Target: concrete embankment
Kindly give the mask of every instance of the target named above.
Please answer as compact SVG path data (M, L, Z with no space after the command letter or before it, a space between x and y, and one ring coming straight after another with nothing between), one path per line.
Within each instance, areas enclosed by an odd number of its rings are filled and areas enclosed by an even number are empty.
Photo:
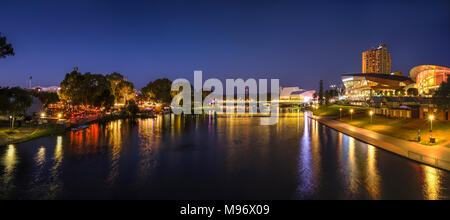
M433 146L427 146L416 143L377 133L372 131L357 127L331 119L328 119L314 116L309 112L308 117L318 121L318 122L338 131L346 134L371 145L381 148L385 150L421 163L449 171L450 171L450 148L441 145Z

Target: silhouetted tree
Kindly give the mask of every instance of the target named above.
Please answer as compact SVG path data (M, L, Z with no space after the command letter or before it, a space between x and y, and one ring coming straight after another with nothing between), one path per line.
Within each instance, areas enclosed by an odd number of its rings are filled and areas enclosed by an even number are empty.
M126 109L129 115L133 118L137 117L136 116L140 111L138 106L134 100L131 100L127 102Z
M0 58L6 58L6 56L13 56L15 55L14 50L11 44L7 43L6 38L6 37L1 35L1 32L0 35Z
M58 103L60 100L58 94L54 92L49 92L42 91L38 92L35 92L33 95L39 99L46 108L48 105Z
M87 73L84 74L74 71L65 75L65 79L61 83L61 88L59 92L59 96L62 101L68 103L72 105L89 105L99 107L103 107L110 108L114 103L114 97L111 91L111 85L104 75Z
M450 109L450 82L443 82L440 87L434 94L432 98L432 100L433 104L437 105L439 109L446 109L444 110Z
M6 114L7 116L11 116L12 124L10 125L14 128L15 121L17 117L21 115L25 115L26 112L33 102L31 95L26 91L18 87L12 88L0 88L0 114Z
M160 103L164 103L166 104L171 102L173 95L171 91L171 87L172 83L169 79L165 78L161 79L158 79L153 82L148 83L146 87L145 87L141 90L142 94L144 100L148 101L152 101Z
M318 97L319 99L319 104L322 105L323 105L324 97L323 84L323 80L320 80L319 91Z
M119 73L114 72L114 73L107 75L106 76L111 85L111 91L115 99L114 101L117 103L122 103L126 104L126 102L135 98L134 88L134 84L125 80L123 76Z

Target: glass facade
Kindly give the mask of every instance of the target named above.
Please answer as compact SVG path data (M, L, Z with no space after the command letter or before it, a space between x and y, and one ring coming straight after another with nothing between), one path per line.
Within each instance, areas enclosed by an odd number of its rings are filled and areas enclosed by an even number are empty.
M351 101L366 101L370 99L370 97L377 96L390 96L401 95L396 93L400 90L402 90L405 86L414 83L407 77L390 75L386 74L342 74L342 80L345 86L347 99Z
M438 89L443 82L447 82L448 78L450 75L450 68L440 66L430 65L421 65L423 66L418 66L412 69L410 73L412 79L416 81L416 85L420 95L431 96L434 92L434 91Z

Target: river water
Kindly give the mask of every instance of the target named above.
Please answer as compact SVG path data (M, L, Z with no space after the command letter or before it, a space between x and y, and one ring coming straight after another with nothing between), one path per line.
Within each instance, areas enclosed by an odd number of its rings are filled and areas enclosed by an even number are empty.
M234 199L372 199L450 199L450 173L411 161L364 143L320 124L303 116L280 118L279 123L273 126L260 126L260 118L238 117L188 116L184 117L167 115L152 119L144 119L133 122L126 120L115 121L104 125L94 124L84 131L70 132L60 136L46 137L19 144L0 147L0 199Z

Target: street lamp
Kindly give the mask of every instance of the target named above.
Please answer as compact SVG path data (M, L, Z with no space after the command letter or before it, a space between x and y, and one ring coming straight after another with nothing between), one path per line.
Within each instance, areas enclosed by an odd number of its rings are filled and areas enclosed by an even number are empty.
M429 117L430 123L430 142L433 143L434 143L434 139L432 138L433 126L433 121L435 118L435 116L434 115L430 115Z
M429 119L431 122L431 126L430 130L432 133L433 127L433 121L435 117L434 115L430 115L429 118Z
M46 114L45 113L41 113L40 117L41 115L41 118L45 118Z
M57 116L60 120L62 118L62 114L60 113L59 112Z
M371 117L371 125L373 122L373 118L374 112L373 111L369 111L371 112L369 113Z
M353 116L352 118L354 110L352 109L350 109L351 118L351 122L352 120Z
M12 118L14 117L10 116L9 115L10 121L10 125L12 129L13 127Z
M342 119L342 110L344 109L340 108L339 111L340 109L340 119Z

